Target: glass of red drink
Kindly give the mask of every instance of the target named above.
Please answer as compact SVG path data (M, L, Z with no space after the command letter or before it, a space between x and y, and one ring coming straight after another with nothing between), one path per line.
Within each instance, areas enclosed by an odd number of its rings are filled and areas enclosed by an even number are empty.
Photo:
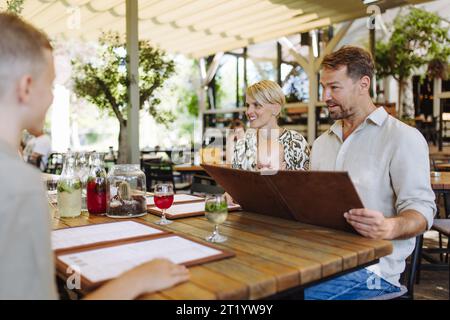
M156 185L154 191L154 202L157 207L162 210L162 214L161 219L154 223L161 225L168 225L174 221L167 220L165 214L166 216L166 210L171 207L174 199L174 193L172 184L161 183Z

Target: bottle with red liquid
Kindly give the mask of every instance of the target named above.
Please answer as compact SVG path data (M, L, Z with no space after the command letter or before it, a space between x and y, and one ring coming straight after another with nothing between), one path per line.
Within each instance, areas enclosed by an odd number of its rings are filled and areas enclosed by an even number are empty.
M106 213L107 207L107 177L102 157L102 155L98 153L94 153L92 156L92 167L89 174L87 181L87 209L90 214L102 215Z

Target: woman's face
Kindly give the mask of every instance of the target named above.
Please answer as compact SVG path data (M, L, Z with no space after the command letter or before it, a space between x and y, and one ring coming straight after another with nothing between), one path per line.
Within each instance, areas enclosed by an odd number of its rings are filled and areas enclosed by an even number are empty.
M279 106L272 104L259 104L256 100L252 98L247 96L246 99L246 105L247 109L246 114L247 117L250 122L250 128L257 129L262 128L269 127L274 124L276 125L276 116L278 113Z

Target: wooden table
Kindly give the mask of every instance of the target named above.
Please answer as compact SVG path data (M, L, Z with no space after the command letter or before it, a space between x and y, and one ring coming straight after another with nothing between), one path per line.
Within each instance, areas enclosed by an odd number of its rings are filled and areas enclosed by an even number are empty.
M450 160L450 154L446 153L430 153L429 157L430 157L431 160L438 161L442 161L449 162Z
M442 171L444 172L439 172L440 176L431 176L431 182L432 188L434 191L441 192L450 190L450 172L448 172Z
M375 263L378 259L391 253L392 249L391 242L372 240L360 236L286 220L245 212L230 213L228 219L220 228L222 233L228 237L228 241L216 246L235 252L235 257L189 268L191 275L190 281L169 289L142 297L146 299L239 299L284 298L291 296L302 298L304 287ZM203 216L176 220L170 225L161 228L202 241L212 231L213 227ZM83 215L74 219L53 218L53 228L57 229L69 226L80 226L111 221L111 218ZM152 223L160 218L149 214L139 219Z
M202 166L196 165L188 165L183 164L179 165L176 165L172 168L176 171L186 173L205 172L205 171Z
M439 171L443 171L446 172L444 171L450 172L450 163L438 163L434 165L435 169L435 170Z

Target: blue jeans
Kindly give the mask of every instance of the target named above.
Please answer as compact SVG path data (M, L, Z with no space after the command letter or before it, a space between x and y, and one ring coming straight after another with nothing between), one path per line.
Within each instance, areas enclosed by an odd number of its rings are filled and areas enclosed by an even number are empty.
M306 289L305 288L304 295L305 300L364 300L391 293L399 292L400 288L391 284L370 271L362 269L336 278Z

